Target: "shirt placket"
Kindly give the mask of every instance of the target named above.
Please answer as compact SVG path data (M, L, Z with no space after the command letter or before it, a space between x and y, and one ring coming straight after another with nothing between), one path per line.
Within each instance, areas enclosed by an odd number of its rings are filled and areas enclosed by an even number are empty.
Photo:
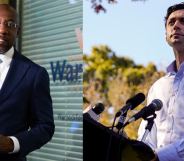
M171 143L172 142L172 138L174 126L175 121L173 116L174 112L175 103L179 88L181 80L182 80L182 71L179 71L175 76L173 83L172 94L169 102L168 111L168 122L167 127L168 139L168 143Z

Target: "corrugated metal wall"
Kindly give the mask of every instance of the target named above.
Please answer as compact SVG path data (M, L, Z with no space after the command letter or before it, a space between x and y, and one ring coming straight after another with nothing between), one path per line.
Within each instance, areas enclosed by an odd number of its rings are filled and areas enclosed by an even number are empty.
M76 28L82 28L82 0L25 0L20 3L21 7L20 7L22 18L21 17L22 25L21 48L22 54L27 56L35 62L45 67L49 73L50 79L50 85L52 98L53 100L54 114L56 129L54 136L51 142L50 142L42 148L30 154L28 158L29 161L81 161L83 157L82 156L83 149L82 148L82 79L82 51L79 46L76 35Z

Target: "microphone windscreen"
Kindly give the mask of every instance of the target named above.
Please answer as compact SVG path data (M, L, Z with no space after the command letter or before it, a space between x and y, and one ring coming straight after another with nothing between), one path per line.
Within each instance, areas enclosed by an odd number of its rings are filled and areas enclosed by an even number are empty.
M163 105L162 101L158 99L154 99L152 102L152 103L154 107L155 111L159 111L162 107Z
M103 104L101 103L97 103L93 108L93 110L97 115L103 112L105 108Z
M131 110L132 110L140 104L145 100L145 95L143 93L139 93L137 94L133 97L127 100L126 103L127 104L131 104Z

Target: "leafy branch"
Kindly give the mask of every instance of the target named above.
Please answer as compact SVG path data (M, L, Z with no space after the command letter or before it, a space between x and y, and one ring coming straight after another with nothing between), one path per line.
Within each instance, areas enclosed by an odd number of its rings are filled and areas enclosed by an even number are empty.
M91 0L92 6L92 7L96 13L99 13L101 11L106 12L106 10L102 4L104 2L101 0ZM117 0L105 0L110 4L118 3L117 2Z
M101 12L102 11L105 13L107 11L103 4L104 2L105 1L109 4L114 4L118 2L118 0L91 0L90 1L92 5L91 7L92 7L97 14ZM141 1L148 1L146 0L131 0L132 2Z

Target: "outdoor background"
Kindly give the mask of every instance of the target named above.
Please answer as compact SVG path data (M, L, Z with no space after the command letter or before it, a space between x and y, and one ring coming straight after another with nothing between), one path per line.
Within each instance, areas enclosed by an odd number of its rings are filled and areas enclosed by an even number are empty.
M147 95L148 90L153 83L159 78L165 74L166 68L174 59L174 56L172 50L165 41L165 32L164 19L168 6L181 2L176 0L162 0L164 1L156 0L134 0L118 1L114 4L108 4L106 0L103 0L100 6L102 10L95 10L95 7L92 8L92 4L90 0L85 0L83 7L83 18L84 58L84 79L83 83L84 103L84 108L99 101L105 103L105 112L103 112L100 122L106 126L111 126L115 115L118 110L125 105L126 100L138 93L141 92ZM130 124L125 130L130 138L137 139L137 130L141 120L139 120L134 123ZM146 105L146 100L145 102L129 113L129 116L135 113L144 106ZM105 12L103 11L103 7L105 8ZM96 9L100 9L97 6Z

